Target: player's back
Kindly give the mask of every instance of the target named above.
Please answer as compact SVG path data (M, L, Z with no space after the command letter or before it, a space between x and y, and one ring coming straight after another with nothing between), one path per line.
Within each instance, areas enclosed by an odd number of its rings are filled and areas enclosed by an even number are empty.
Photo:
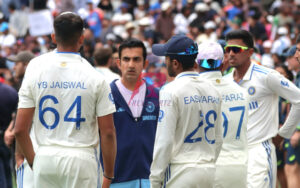
M222 78L222 75L220 71L210 71L199 75L201 76L199 77L210 80L222 96L222 107L223 129L223 143L221 152L218 159L217 163L224 164L240 163L245 164L247 163L247 132L248 112L248 108L249 98L248 94L244 89L234 82L227 79Z
M34 129L38 145L55 145L77 147L83 147L96 146L99 140L98 129L96 122L96 114L99 114L101 109L95 108L100 102L102 97L109 97L109 87L96 70L84 59L78 53L65 53L51 52L40 56L32 60L29 65L25 77L27 82L31 82L27 90L25 89L21 91L29 93L35 105L34 125ZM24 85L29 85L25 83Z
M173 104L177 109L177 121L173 151L171 163L194 163L201 164L214 163L216 159L217 143L219 144L220 140L221 125L220 123L221 117L216 116L221 111L220 106L221 100L220 95L209 82L200 80L195 77L185 76L187 77L180 77L174 81L167 85L165 89L171 92L175 99Z

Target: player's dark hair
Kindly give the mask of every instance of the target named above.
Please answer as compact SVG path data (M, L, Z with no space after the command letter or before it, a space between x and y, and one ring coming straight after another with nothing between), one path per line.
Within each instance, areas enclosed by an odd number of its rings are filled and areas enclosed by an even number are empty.
M197 54L193 54L195 55L185 55L187 56L179 55L167 55L169 56L171 61L175 59L176 60L182 65L183 71L185 71L194 67L195 60L197 56Z
M70 12L66 12L61 14L55 18L53 26L54 26L55 35L57 43L58 43L64 46L71 46L77 43L78 39L79 39L83 32L83 25L84 25L83 21L80 16L79 16L74 13Z
M251 33L245 30L237 29L238 30L229 31L231 32L227 33L225 37L226 41L236 39L240 39L245 43L247 47L251 48L255 48L254 47L253 37Z
M95 64L99 66L105 66L109 63L108 62L112 55L112 49L108 47L109 48L99 48L95 50L94 55Z
M119 47L118 54L119 54L119 58L121 58L121 54L123 49L128 48L142 48L143 50L143 54L144 62L145 62L147 54L145 45L144 44L141 40L136 39L132 38L133 39L130 39L123 41Z
M284 70L287 75L287 79L293 82L294 78L293 73L289 70L287 66L283 64L280 65L274 68L280 67Z

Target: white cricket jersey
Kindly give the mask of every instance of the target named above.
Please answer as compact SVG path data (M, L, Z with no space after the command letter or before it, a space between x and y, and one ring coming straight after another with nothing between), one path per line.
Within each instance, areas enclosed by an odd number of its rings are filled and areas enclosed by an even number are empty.
M113 81L117 79L120 79L120 76L117 74L111 71L109 68L105 67L96 67L95 69L102 75L107 82L107 83L111 84L110 83Z
M275 70L252 63L251 64L242 80L238 83L241 87L245 88L249 95L249 113L247 129L248 139L248 144L254 144L263 142L277 135L277 133L285 138L290 138L295 130L300 121L300 90L291 82ZM278 104L279 96L291 102L292 106L291 110L287 119L283 126L278 130L279 123L278 120ZM233 75L235 70L225 76L234 81Z
M176 76L175 80L163 87L160 92L160 111L154 147L153 160L151 167L151 173L150 177L151 185L154 186L162 182L164 177L164 172L169 164L186 165L184 164L207 165L214 165L221 148L222 142L222 118L217 115L221 113L221 95L209 81L199 79L199 74L195 72L184 72Z
M248 110L249 98L248 94L244 89L234 82L227 79L222 78L222 75L220 71L207 71L199 74L200 78L206 79L210 80L222 96L222 104L223 130L223 143L222 147L221 152L217 160L217 164L223 165L230 164L247 164L247 132Z
M98 117L113 113L115 108L109 86L100 74L83 58L77 53L70 53L50 52L35 58L30 62L26 70L25 76L19 94L19 101L18 108L35 108L33 123L34 131L38 146L45 146L54 145L72 147L89 147L98 145L99 141L98 127L96 121L96 117Z

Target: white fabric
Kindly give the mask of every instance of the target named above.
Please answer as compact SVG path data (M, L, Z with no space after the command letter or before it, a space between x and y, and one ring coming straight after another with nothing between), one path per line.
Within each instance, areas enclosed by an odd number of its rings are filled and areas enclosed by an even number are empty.
M247 90L249 94L249 115L247 128L248 140L248 145L260 143L276 136L278 132L283 138L290 138L300 121L300 89L295 86L294 84L274 70L252 63L251 64L244 77L240 82L239 85ZM283 126L278 130L278 102L279 96L291 102L292 107L288 117ZM232 79L233 81L233 76L235 69L225 77Z
M136 118L141 116L142 111L145 98L146 90L146 85L144 82L138 89L137 87L138 91L133 97L133 93L135 92L129 90L122 84L120 80L118 80L117 79L116 84L119 90L129 107L133 116L134 117Z
M184 72L176 76L175 80L164 86L160 92L160 111L154 147L153 160L151 167L150 181L152 186L155 187L162 184L165 171L168 165L186 165L209 164L214 165L220 151L222 143L222 130L221 117L216 114L221 114L221 96L219 93L209 81L199 79L199 75L195 72Z
M216 163L216 172L215 187L230 188L235 187L237 188L246 187L247 167L248 150L247 149L247 132L248 110L249 97L247 92L241 87L237 84L233 82L223 78L220 71L207 71L199 74L201 78L210 80L216 88L222 95L222 105L223 129L223 143L221 151ZM234 172L237 175L233 175Z
M111 71L109 68L105 67L96 67L96 69L103 77L107 82L109 84L113 81L120 78L121 77L117 74Z
M34 188L34 184L33 180L34 180L33 172L28 163L26 159L24 159L24 161L19 167L16 172L16 180L17 188Z
M174 18L175 29L174 32L176 34L183 34L181 33L185 34L188 33L188 29L189 23L188 18L185 17L182 13L178 13Z
M99 141L98 127L96 121L96 117L104 116L115 112L115 108L111 94L110 87L98 72L84 59L79 54L69 53L63 53L51 52L33 59L29 64L26 70L25 76L19 94L19 103L18 108L30 108L35 107L35 111L33 119L33 127L38 146L53 145L57 145L69 147L94 147L98 145Z
M13 46L16 42L16 39L14 35L10 34L6 34L8 35L1 35L0 38L0 46L5 47L12 47L12 44Z
M23 162L16 171L16 176L17 182L16 180L17 186L19 188L34 188L33 179L33 172L28 163L26 159L25 157ZM34 151L37 151L38 147L35 136L34 131L34 127L32 127L30 131L30 136L32 143Z
M35 187L59 187L72 188L93 187L95 188L100 186L99 167L100 163L98 157L99 153L96 152L96 149L90 148L77 148L48 146L44 147L42 145L38 150L35 156L33 167L34 179L34 183Z
M116 12L112 18L113 23L114 21L119 22L125 21L128 22L133 20L131 19L133 19L131 14L129 13L121 14L123 13L119 12L117 14ZM117 25L113 26L113 30L114 34L121 36L125 34L123 33L126 33L125 27L125 23L124 25Z
M249 168L248 167L247 186L249 188L275 188L276 186L276 182L277 164L276 157L275 148L270 139L264 142L252 145L249 148L249 160L248 164Z
M274 41L273 45L271 49L271 53L273 54L277 54L282 55L284 50L287 48L289 48L291 45L291 41L288 36L282 36L280 37Z
M166 170L164 179L163 186L155 185L151 185L151 188L159 188L163 187L172 188L212 188L213 186L215 172L215 168L214 165L199 165L195 164L183 165L178 165L174 164L176 165L169 165Z

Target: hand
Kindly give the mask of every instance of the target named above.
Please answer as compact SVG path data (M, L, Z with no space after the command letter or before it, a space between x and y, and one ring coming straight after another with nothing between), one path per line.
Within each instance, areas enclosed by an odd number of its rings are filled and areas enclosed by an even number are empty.
M296 131L292 136L290 140L290 142L293 148L297 147L299 145L300 135L300 131Z
M103 181L102 188L109 188L111 183L111 182L112 181L107 178L103 176Z
M10 129L10 127L8 127L5 132L4 135L4 141L8 148L9 147L13 144L14 138L15 140L13 129Z
M283 138L280 136L278 135L272 139L272 141L276 148L280 148L282 141L283 143Z
M19 168L21 166L24 161L24 156L21 154L17 152L15 153L15 157L17 168Z

